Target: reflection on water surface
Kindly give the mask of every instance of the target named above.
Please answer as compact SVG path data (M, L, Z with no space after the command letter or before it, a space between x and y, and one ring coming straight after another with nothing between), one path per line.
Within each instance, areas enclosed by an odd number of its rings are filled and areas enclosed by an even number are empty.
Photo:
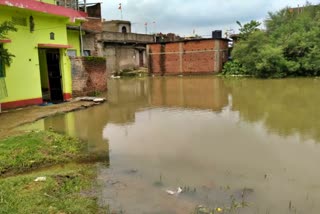
M247 207L239 209L233 213L320 213L320 206L317 202L320 198L320 173L316 166L320 159L320 117L318 92L320 88L320 79L261 80L251 79L224 79L208 76L201 77L177 77L113 80L109 82L108 103L87 110L50 118L37 122L33 127L54 129L89 141L89 151L110 157L110 167L100 167L99 179L104 189L100 202L110 204L114 209L126 211L125 213L188 213L200 204L212 207L231 208L235 203L246 203ZM180 186L189 190L176 197L167 195L166 189L175 189Z

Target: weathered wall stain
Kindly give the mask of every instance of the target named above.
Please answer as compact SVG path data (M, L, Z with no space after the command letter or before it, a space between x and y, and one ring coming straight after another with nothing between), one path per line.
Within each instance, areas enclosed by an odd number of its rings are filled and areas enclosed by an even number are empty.
M166 54L165 56L166 48L166 44L161 44L160 55L160 67L161 75L164 75L166 72Z
M152 51L149 47L148 52L148 63L149 73L152 74L153 72L153 62L151 57Z

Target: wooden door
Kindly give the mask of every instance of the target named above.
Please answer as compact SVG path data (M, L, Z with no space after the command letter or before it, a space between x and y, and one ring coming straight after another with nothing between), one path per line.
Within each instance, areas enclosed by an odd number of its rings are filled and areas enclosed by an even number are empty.
M51 101L56 102L58 102L63 101L63 97L62 84L61 82L62 78L60 68L60 56L59 49L47 49L46 52L47 61L47 65L49 81L50 93Z

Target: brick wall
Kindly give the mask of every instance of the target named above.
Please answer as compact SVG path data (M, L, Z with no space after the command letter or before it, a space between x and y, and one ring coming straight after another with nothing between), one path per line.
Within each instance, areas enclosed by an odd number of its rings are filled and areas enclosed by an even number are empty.
M149 69L149 73L158 75L187 74L210 73L214 73L222 71L223 64L228 60L228 41L221 39L204 39L200 40L177 42L157 44L152 44L148 45Z
M74 96L79 96L92 95L96 92L102 92L108 89L107 88L106 61L100 58L93 58L78 57L74 58L71 58L72 70L72 77L73 85L72 83L73 93Z
M102 21L99 19L92 19L88 18L87 21L82 24L82 28L85 30L89 30L97 32L102 32Z

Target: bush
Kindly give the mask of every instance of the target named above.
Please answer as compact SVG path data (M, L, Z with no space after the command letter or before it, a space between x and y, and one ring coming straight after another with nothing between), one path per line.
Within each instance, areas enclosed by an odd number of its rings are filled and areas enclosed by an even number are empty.
M240 40L234 47L232 53L232 57L236 62L226 64L223 73L225 74L250 75L262 78L280 78L290 76L316 76L320 75L320 19L319 6L306 5L301 13L285 8L275 13L269 13L269 17L266 22L267 29L264 31L257 29L258 23L253 21L243 26L240 23Z
M247 75L246 71L245 71L239 62L235 61L227 61L229 62L225 63L223 69L222 74L227 75Z

